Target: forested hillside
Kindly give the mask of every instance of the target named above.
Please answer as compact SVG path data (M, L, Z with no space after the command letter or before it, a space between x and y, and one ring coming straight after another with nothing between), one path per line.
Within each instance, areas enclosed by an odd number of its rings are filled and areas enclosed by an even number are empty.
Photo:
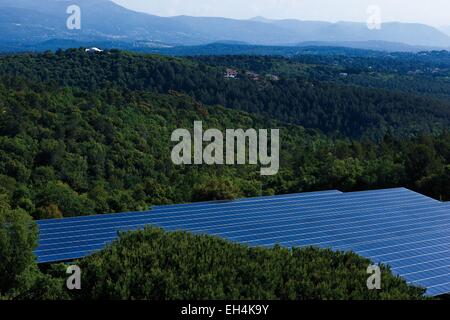
M450 55L446 52L426 52L418 54L396 53L379 53L372 57L371 52L363 52L358 55L351 55L351 50L347 55L329 54L321 54L298 55L288 58L284 57L264 56L207 56L195 57L194 59L210 65L221 67L232 67L241 70L251 70L259 74L275 74L285 78L299 78L308 81L322 81L341 84L403 92L415 95L422 95L428 97L446 99L450 98Z
M0 192L6 195L13 208L22 208L37 218L46 218L143 209L155 204L186 202L227 197L236 197L309 191L335 188L345 191L404 186L444 200L450 199L450 188L446 182L450 174L450 134L444 133L433 136L420 135L409 139L396 138L394 133L385 137L378 143L368 140L331 139L320 133L265 118L265 113L243 113L216 105L208 106L183 93L168 90L178 87L170 83L160 85L150 76L138 86L139 78L133 78L118 65L122 60L141 61L127 66L139 74L154 68L160 79L171 78L157 70L179 70L173 74L173 83L189 83L193 80L185 74L186 70L195 70L190 61L115 53L108 55L93 56L77 51L64 53L29 56L5 57L0 64L0 69L9 70L9 75L0 79ZM207 128L281 128L281 170L275 177L261 177L257 168L250 166L203 166L179 167L172 164L170 154L173 144L170 140L171 132L177 128L192 128L194 120L202 120ZM216 69L201 64L204 74L214 74L209 80L213 89L219 83L231 88L240 84L241 80L225 81ZM418 111L409 111L409 117L426 124ZM352 117L354 125L372 130L367 123ZM326 117L319 112L321 105L317 104L315 117L321 121ZM251 87L259 85L242 79L242 85ZM44 85L24 77L45 79ZM79 69L70 66L82 62L87 66ZM108 62L116 66L114 71L108 69ZM19 76L14 77L12 66L16 67ZM205 91L221 96L223 91ZM152 82L156 89L144 90ZM69 69L64 71L64 63Z
M288 126L217 106L207 107L182 94L163 95L154 93L123 91L108 89L88 92L75 89L53 89L37 84L9 83L0 86L1 107L0 132L0 192L7 194L13 206L27 211L37 218L47 218L142 209L154 204L206 200L225 189L232 197L338 188L344 191L372 188L408 186L438 198L448 199L450 194L445 180L450 173L446 166L450 160L449 134L399 141L390 138L378 145L369 141L361 142L342 140L334 141L318 133L308 132L300 127ZM204 120L205 126L223 129L231 127L244 128L282 128L281 172L275 177L261 177L256 167L247 166L208 166L176 167L170 160L171 147L170 134L176 128L192 128L193 120Z
M450 133L446 130L450 124L450 109L445 99L332 82L308 79L302 76L281 75L281 80L252 80L244 73L236 79L224 79L225 67L213 62L139 55L114 51L101 54L89 54L80 49L65 52L4 56L0 57L0 258L0 298L71 298L62 288L61 267L56 265L38 269L33 258L36 236L31 217L41 219L145 209L157 204L174 203L332 189L350 191L377 188L408 187L441 200L450 200ZM107 250L82 262L91 277L100 269L111 271L86 284L89 289L83 298L115 297L126 298L169 298L198 297L232 298L251 297L284 298L419 298L422 291L407 287L400 279L389 278L394 289L383 296L370 296L348 277L353 267L368 263L353 255L314 250L254 250L213 239L148 230L142 233L127 235ZM203 121L204 128L279 128L281 133L280 172L276 176L262 177L256 166L174 166L170 158L172 146L171 133L176 128L192 128L194 121ZM217 268L206 274L204 264L197 274L172 260L164 275L157 268L152 276L161 276L164 281L137 288L127 276L138 279L139 265L132 266L124 278L105 267L112 261L127 264L134 259L133 252L141 252L144 259L162 258L173 253L189 262L205 248L211 249L206 254ZM298 279L288 285L283 278L295 274L298 268L314 268L318 262L323 268L323 274L304 283ZM252 259L268 262L267 269L272 270L269 287L260 287L261 273L268 273L251 263ZM203 286L189 286L194 280L214 281L219 289L211 291ZM239 275L255 280L255 288L229 279ZM247 261L250 269L241 269L234 263L224 270L225 262ZM327 271L342 270L342 278L328 279ZM217 279L218 272L225 272L230 277ZM195 248L191 257L185 247ZM161 251L148 246L155 242ZM169 296L164 288L174 288ZM181 291L186 284L190 290Z
M253 81L244 76L234 79L224 79L224 69L193 61L125 53L113 51L102 54L88 54L81 50L70 50L36 55L3 56L0 61L0 74L13 77L17 76L42 82L49 82L56 86L68 86L88 90L95 90L106 87L134 90L147 90L164 94L171 90L183 91L203 104L214 105L219 104L231 109L254 113L286 122L320 130L325 133L355 138L365 137L380 140L388 131L398 136L408 136L418 133L439 133L450 125L450 103L439 99L401 92L299 78L283 78L279 81Z

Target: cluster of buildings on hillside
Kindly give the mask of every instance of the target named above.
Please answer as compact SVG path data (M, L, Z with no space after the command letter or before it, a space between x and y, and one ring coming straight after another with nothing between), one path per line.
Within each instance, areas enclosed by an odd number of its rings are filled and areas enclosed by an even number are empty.
M427 68L423 69L423 70L419 69L412 71L410 71L406 74L411 75L424 74L426 73L437 74L441 72L442 71L441 69L436 67L437 68Z
M254 81L258 81L262 79L267 79L273 81L278 81L280 80L279 76L271 74L267 74L263 76L252 71L246 71L245 74L246 77ZM236 70L231 68L227 68L225 74L225 78L235 79L239 76L239 72Z
M229 68L226 69L225 78L237 78L238 74L239 74L237 70Z

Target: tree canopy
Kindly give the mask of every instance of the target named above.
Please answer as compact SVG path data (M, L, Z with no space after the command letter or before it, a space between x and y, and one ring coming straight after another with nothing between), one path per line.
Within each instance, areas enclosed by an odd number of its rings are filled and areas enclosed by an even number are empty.
M276 58L237 57L176 59L114 51L90 55L79 49L41 54L7 55L0 58L0 298L69 298L62 285L61 266L38 268L32 253L37 239L33 220L148 209L154 205L335 189L351 191L405 186L440 200L450 200L450 132L450 105L439 93L443 78L427 94L423 84L414 95L394 83L405 75L405 64L387 85L377 85L375 80L366 86L356 78L339 81L331 75L350 66L344 59L336 66L314 66L313 60L285 60ZM89 272L92 284L85 297L150 298L179 299L185 297L309 299L418 298L422 291L411 288L387 272L387 290L377 295L362 290L363 268L369 262L350 253L339 253L316 249L252 249L211 238L194 236L181 233L169 234L150 229L144 232L123 236L119 242L100 254L82 261ZM280 171L277 176L262 177L257 166L175 166L171 160L171 133L178 128L192 128L193 121L203 121L204 128L281 129ZM256 81L244 76L225 80L223 72L227 64L239 69L242 76L248 68L261 72L280 72L281 80L266 78ZM107 262L112 261L123 267L132 265L124 275ZM133 250L143 255L145 264L139 262ZM360 72L368 63L358 60ZM326 272L339 270L337 279ZM386 72L381 64L376 64L377 72ZM173 254L175 259L164 258L164 254ZM411 81L420 82L414 75ZM144 270L148 264L154 269ZM197 255L188 252L191 247Z
M140 299L161 300L212 299L216 300L265 299L271 300L352 299L423 299L424 289L408 286L404 280L392 275L389 269L382 265L382 290L367 290L367 271L370 261L362 258L353 253L336 252L314 248L292 249L277 247L271 249L261 248L252 248L209 236L195 235L183 232L167 233L159 229L148 228L142 231L120 235L120 239L101 252L82 260L80 265L83 271L83 289L76 298L83 299Z

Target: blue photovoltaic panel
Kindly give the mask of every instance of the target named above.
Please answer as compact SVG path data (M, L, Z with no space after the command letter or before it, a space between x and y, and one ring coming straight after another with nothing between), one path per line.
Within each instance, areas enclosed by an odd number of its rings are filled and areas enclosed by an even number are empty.
M230 201L215 201L185 204L166 205L160 206L155 206L150 210L153 212L157 210L160 211L171 209L179 209L184 207L193 208L218 205L222 205L232 203L243 203L262 202L279 201L284 199L299 198L306 198L336 194L342 194L342 192L335 190L329 190L331 191L326 191L305 193L282 195L238 199ZM147 210L142 212L132 212L120 213L105 215L84 216L80 216L61 219L50 219L38 221L39 225L44 226L49 225L54 223L59 225L63 222L78 221L85 221L100 220L104 218L123 216L127 217L131 214L148 214Z
M248 198L233 200L213 201L196 203L184 204L167 205L159 206L154 206L153 210L165 211L170 210L176 208L178 209L183 208L187 208L192 209L212 205L218 205L230 203L252 203L274 201L279 201L284 199L301 198L317 197L317 196L342 194L342 192L335 190L328 191L314 192L294 194L279 195L267 196Z
M40 263L69 260L83 257L102 249L107 244L115 240L119 231L137 230L149 225L160 227L168 231L181 230L218 236L229 240L254 246L271 246L278 244L288 247L315 246L337 250L351 250L374 261L389 264L394 272L402 276L410 283L426 287L429 295L438 295L450 292L450 206L406 189L394 189L347 193L332 191L243 199L233 201L211 202L177 205L157 206L149 211L39 221L40 235L39 246L35 252Z
M166 211L172 207L179 212L185 212L180 208L188 206L190 210L198 210L202 212L209 208L214 208L214 210L220 210L220 208L240 205L242 207L247 207L257 204L260 208L263 204L270 203L279 203L285 201L291 201L295 199L302 199L304 200L321 198L342 193L333 189L332 191L328 191L254 198L225 202L213 202L185 205L163 206L159 206L150 211L144 212L125 213L108 215L86 216L62 219L56 219L42 220L38 222L40 229L40 237L39 246L36 252L39 263L59 261L83 257L101 249L108 243L116 239L118 231L126 231L139 229L151 223L150 218L154 216L153 214L159 211ZM67 230L78 231L70 233L66 238L65 234ZM85 228L85 225L90 225L92 228ZM198 206L202 206L199 210Z

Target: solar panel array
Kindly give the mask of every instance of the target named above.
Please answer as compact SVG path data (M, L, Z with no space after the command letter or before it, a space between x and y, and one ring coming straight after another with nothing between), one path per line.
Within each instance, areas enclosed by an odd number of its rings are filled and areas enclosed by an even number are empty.
M160 227L168 231L184 230L196 233L213 235L244 244L269 247L278 244L288 247L315 246L337 250L351 250L378 263L390 264L394 273L403 277L410 283L427 288L427 294L433 296L450 293L450 205L435 200L403 188L394 189L346 193L329 191L244 199L232 201L160 206L148 211L38 221L40 232L39 246L35 252L39 263L71 260L84 257L100 250L116 239L119 231L137 230L149 225Z

